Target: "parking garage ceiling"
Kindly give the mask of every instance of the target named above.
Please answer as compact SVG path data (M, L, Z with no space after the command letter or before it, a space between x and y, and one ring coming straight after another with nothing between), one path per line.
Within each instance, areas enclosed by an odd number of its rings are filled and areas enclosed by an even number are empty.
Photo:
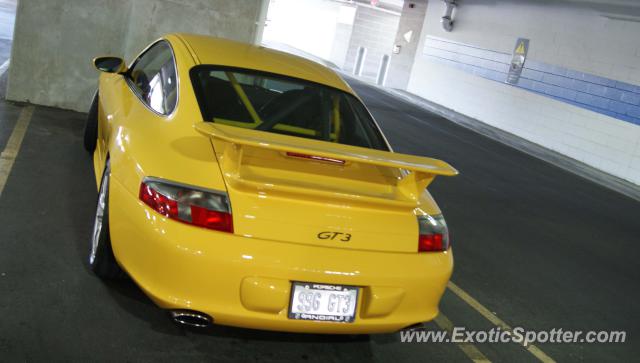
M552 6L562 5L571 6L579 5L594 10L604 17L618 20L633 21L640 21L640 1L634 0L540 0L538 1L542 4ZM400 12L404 4L404 0L335 0L337 1L372 6L382 9ZM457 5L463 6L467 3L476 5L480 4L491 5L497 5L502 2L525 3L521 0L456 0ZM419 0L414 2L427 1L425 0Z
M542 5L575 7L576 5L591 9L599 13L603 16L613 18L620 20L636 21L640 21L640 1L634 0L544 0L537 0ZM455 0L459 6L464 6L465 4L497 6L501 3L512 3L516 4L521 3L524 7L531 4L520 0Z

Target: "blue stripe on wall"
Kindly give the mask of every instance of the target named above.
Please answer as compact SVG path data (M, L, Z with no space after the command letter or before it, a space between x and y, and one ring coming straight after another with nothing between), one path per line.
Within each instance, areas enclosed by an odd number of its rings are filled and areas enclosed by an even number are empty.
M533 92L567 103L621 120L640 125L640 86L635 85L528 59L525 63L520 80L515 86ZM433 37L427 37L423 51L425 56L431 59L478 76L500 82L506 81L509 66L511 59L511 54L484 49Z

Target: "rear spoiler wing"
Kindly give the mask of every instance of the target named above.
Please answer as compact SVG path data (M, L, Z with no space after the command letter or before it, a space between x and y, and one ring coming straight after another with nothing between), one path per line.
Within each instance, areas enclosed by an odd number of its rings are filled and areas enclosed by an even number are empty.
M350 162L368 164L410 171L398 182L397 187L402 194L411 199L418 200L424 190L433 180L437 176L454 176L458 174L457 170L447 163L437 159L378 150L308 139L297 138L278 134L207 122L200 122L195 124L196 130L203 134L212 138L222 140L230 143L229 148L224 151L222 162L229 163L230 170L239 170L242 146L247 146L283 152L302 154Z

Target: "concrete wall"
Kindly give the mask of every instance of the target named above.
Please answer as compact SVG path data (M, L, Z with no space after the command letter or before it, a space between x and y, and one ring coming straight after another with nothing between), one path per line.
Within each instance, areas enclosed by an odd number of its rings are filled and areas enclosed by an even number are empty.
M261 0L24 0L18 3L14 40L8 84L7 99L82 111L87 111L98 75L91 65L91 59L97 55L109 54L124 56L128 62L148 43L167 32L190 32L214 35L253 43L257 28L256 24L261 8Z
M427 0L406 0L404 4L402 11L394 44L401 46L399 54L391 54L391 59L385 86L393 88L406 89L408 84L416 55L426 13L427 5Z
M294 48L324 60L332 62L339 67L343 65L349 43L355 12L355 8L351 5L329 0L271 0L267 17L267 25L264 31L263 43L273 46L280 44Z
M634 183L640 184L640 126L635 122L640 102L640 23L620 20L596 10L575 4L563 6L553 2L533 1L512 2L504 1L485 1L463 2L457 10L455 27L452 33L443 32L440 22L444 7L442 1L429 1L422 35L408 87L409 91L450 108ZM530 38L531 44L521 83L515 87L504 83L505 68L518 37Z
M335 64L340 68L344 68L349 49L355 15L355 9L351 7L341 6L339 14L338 21L336 25L333 47L329 60Z
M362 6L358 6L356 12L350 43L343 69L349 72L353 72L358 50L361 46L367 48L367 54L362 73L362 77L371 81L375 81L382 57L386 54L391 55L400 19L399 15L390 13L380 10Z

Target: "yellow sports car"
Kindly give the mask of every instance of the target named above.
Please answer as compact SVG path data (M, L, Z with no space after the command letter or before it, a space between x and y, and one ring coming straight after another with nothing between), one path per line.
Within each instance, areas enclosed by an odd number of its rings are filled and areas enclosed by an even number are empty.
M354 92L335 72L311 61L262 47L197 35L170 34L150 45L128 66L118 57L98 57L93 63L102 73L85 129L85 148L92 154L99 195L89 259L90 268L100 277L113 278L127 273L156 304L169 311L175 321L194 326L218 324L280 331L357 334L395 331L433 319L438 313L438 304L452 272L453 261L447 227L437 205L425 188L437 175L452 176L458 172L447 163L429 158L393 153L375 121Z

